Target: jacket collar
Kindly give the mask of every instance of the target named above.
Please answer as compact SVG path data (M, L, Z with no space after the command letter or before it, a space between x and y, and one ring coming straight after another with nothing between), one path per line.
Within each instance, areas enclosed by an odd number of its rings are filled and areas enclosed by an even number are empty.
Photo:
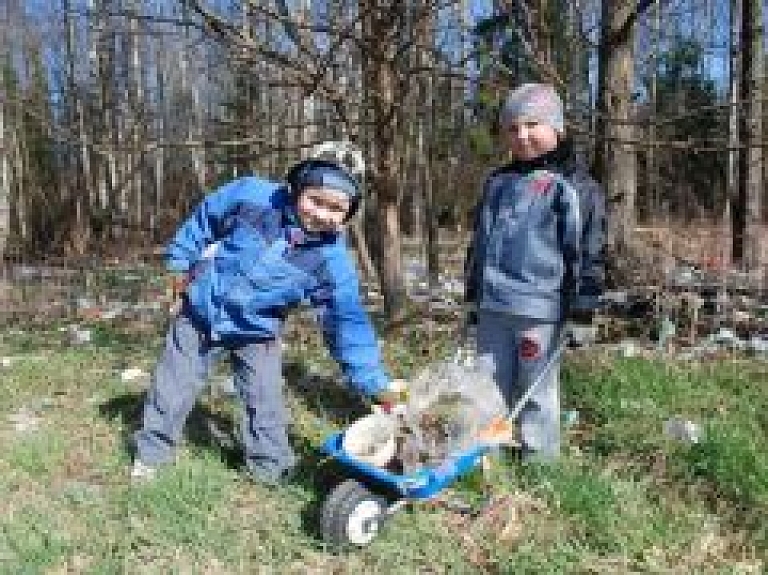
M528 173L532 171L544 169L549 170L562 170L568 160L572 150L570 145L567 141L563 141L554 149L530 160L514 160L502 166L499 170L500 173L507 172Z

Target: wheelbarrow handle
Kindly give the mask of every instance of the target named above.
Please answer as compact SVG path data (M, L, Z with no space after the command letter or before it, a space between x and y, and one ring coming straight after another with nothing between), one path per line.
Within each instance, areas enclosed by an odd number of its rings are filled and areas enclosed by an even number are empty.
M512 409L507 416L508 420L513 420L517 418L528 401L546 378L553 367L559 360L563 353L566 346L566 339L562 337L557 346L551 354L541 371L533 382L528 388Z
M504 422L508 425L515 421L526 404L542 383L562 355L567 344L567 337L561 337L557 345L550 355L536 378L516 403L512 409L505 415L494 420L490 424L480 431L478 435L482 436L485 434L489 436L494 435L488 432L492 426L497 426Z

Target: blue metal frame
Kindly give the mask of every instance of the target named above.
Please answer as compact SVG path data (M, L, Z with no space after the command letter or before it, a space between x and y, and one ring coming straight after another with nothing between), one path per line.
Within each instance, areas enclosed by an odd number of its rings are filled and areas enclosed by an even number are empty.
M412 474L402 475L387 471L356 459L343 449L344 432L338 432L328 437L321 447L321 452L364 477L399 493L403 498L417 500L430 498L462 476L473 470L483 456L490 451L491 445L480 443L465 450L450 456L435 468L424 468ZM536 378L506 417L513 422L544 378L563 353L566 341L562 339L552 353Z
M343 448L343 431L330 436L320 448L322 453L331 457L344 466L353 470L362 476L395 491L405 498L417 500L430 498L462 476L470 472L476 467L482 456L488 452L489 447L485 445L479 445L449 457L438 466L433 468L424 468L414 473L402 475L382 469L361 461L348 454Z

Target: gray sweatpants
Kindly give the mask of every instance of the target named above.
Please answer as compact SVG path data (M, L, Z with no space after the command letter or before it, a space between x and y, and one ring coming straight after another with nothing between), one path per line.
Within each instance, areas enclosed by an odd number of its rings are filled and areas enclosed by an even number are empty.
M513 408L539 375L559 340L562 324L480 310L478 314L477 331L477 354L489 354L493 357L497 382L509 408ZM521 412L518 421L524 457L532 455L546 459L558 457L560 448L559 360L551 368L547 376L539 385Z
M135 435L137 457L144 463L150 465L164 464L172 460L174 448L181 436L184 424L198 397L205 386L210 366L214 357L223 351L228 352L233 369L235 385L244 405L241 429L247 467L256 479L270 482L278 480L281 473L295 465L295 458L286 433L287 417L282 391L281 345L279 339L222 346L210 344L202 331L182 311L173 322L166 337L165 348L156 366L144 406L142 427Z

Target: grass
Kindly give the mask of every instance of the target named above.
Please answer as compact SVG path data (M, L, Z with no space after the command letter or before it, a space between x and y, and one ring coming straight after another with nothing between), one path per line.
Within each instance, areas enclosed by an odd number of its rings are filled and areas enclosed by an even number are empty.
M139 488L128 485L129 438L137 423L146 380L122 382L120 372L130 366L150 371L162 341L162 325L95 324L91 344L71 346L59 325L9 330L0 338L0 357L11 358L0 370L4 392L0 397L0 573L623 573L757 573L765 569L768 540L763 518L768 515L768 365L753 360L698 365L615 357L599 351L569 355L562 378L564 408L578 410L578 422L565 429L565 452L558 464L521 464L500 457L493 468L495 504L474 518L425 504L399 513L368 548L342 555L324 548L317 533L319 507L328 488L341 478L341 471L319 457L315 448L326 435L352 419L364 408L334 382L334 368L313 334L291 331L285 371L288 399L294 422L291 439L304 460L299 481L289 488L269 489L244 480L238 445L220 439L236 437L237 405L211 391L202 398L191 417L177 464L161 472L156 482ZM418 319L390 335L385 354L397 374L408 376L451 347L450 330L417 336L430 323ZM703 424L702 441L689 445L664 436L664 421L675 415ZM472 499L473 484L463 481L457 491Z

